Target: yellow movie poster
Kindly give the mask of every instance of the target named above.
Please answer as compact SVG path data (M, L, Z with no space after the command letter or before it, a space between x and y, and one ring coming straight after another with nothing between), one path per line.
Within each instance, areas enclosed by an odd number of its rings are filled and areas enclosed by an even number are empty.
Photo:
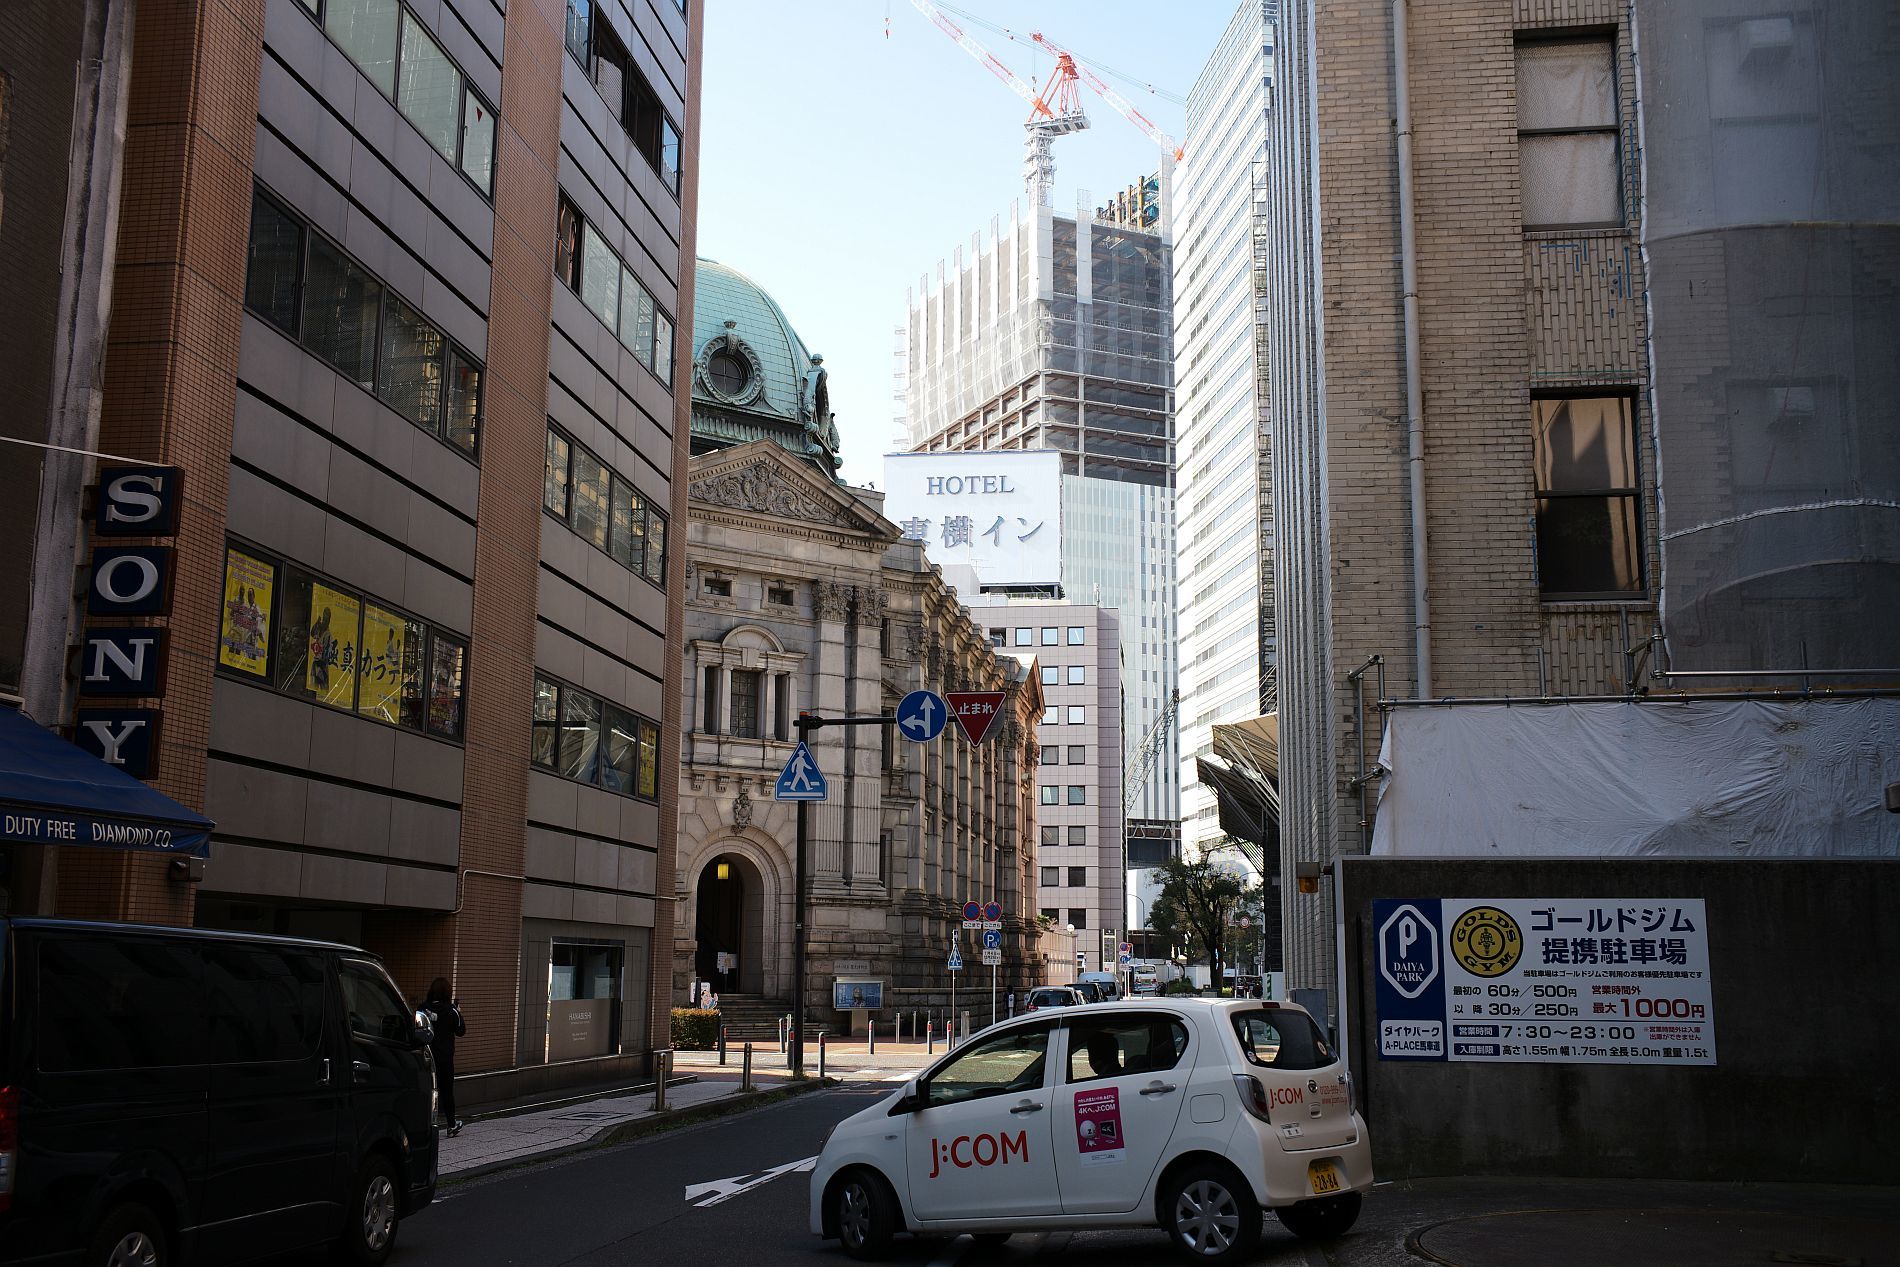
M361 652L357 709L361 713L394 724L402 724L403 673L409 622L402 616L371 604L365 606L363 641Z
M222 665L261 677L266 676L270 636L269 626L275 575L275 566L234 548L228 548L219 656Z
M346 708L352 707L358 651L360 601L353 595L333 590L321 584L312 584L310 610L310 653L306 668L306 687L319 702Z

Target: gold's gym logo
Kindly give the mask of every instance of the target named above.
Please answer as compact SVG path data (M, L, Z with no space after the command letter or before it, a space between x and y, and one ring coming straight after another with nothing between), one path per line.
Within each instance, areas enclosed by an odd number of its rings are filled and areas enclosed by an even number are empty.
M1509 914L1495 907L1482 906L1470 909L1459 918L1451 930L1450 947L1452 955L1459 965L1475 976L1490 978L1509 972L1518 962L1522 954L1523 940L1518 924Z

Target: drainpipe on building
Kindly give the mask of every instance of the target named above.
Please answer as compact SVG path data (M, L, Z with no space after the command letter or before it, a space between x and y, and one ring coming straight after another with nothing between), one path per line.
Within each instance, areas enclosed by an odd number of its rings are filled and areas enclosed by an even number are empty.
M1416 692L1420 699L1433 697L1430 634L1430 609L1425 494L1424 416L1422 399L1412 164L1406 0L1392 0L1398 179L1401 240L1405 368Z

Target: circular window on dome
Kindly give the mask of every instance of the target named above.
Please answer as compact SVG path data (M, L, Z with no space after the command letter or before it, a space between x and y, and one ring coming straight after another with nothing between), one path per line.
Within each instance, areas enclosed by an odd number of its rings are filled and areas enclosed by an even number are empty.
M751 370L745 359L729 351L721 351L711 355L706 364L706 373L711 385L718 394L729 398L740 396L751 382Z

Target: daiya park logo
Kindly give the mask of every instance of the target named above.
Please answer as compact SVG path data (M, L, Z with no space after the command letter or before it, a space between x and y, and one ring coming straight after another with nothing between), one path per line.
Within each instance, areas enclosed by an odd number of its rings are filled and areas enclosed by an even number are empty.
M1417 907L1408 903L1397 907L1380 926L1378 934L1378 956L1380 973L1396 992L1405 999L1418 999L1438 976L1440 971L1440 938L1437 926Z

